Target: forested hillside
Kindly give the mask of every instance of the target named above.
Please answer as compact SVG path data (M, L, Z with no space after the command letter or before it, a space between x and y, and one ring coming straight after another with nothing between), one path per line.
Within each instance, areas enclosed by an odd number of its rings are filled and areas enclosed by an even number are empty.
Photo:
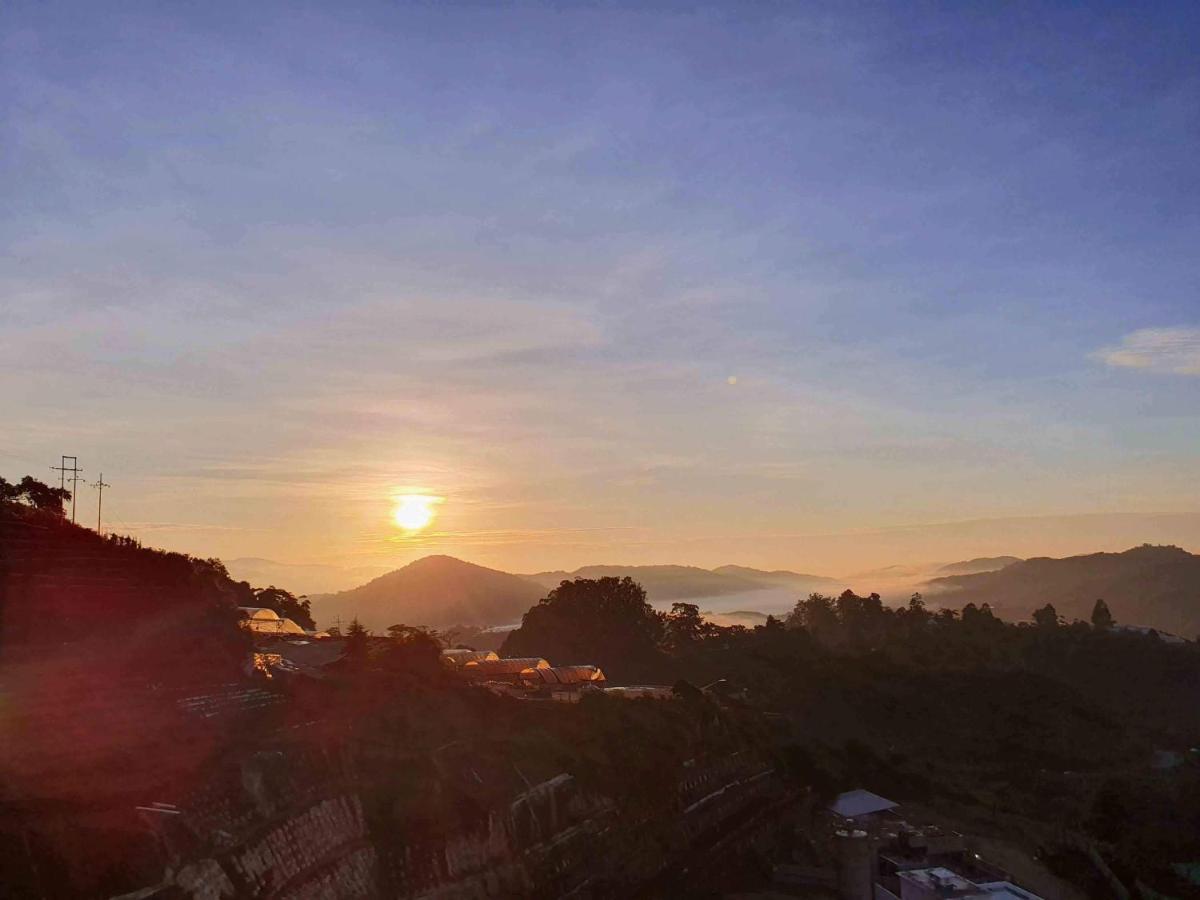
M1096 599L1104 599L1118 622L1154 628L1193 639L1200 633L1200 557L1177 547L1144 545L1119 553L1098 553L1058 559L1036 558L1014 563L996 571L935 579L931 584L931 598L951 606L988 603L1002 618L1026 619L1032 610L1049 603L1067 620L1088 618Z

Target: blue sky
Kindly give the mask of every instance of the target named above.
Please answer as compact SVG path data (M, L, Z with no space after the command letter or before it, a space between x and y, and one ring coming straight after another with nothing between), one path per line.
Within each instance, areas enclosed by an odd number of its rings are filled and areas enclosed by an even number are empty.
M1200 355L1200 13L1195 6L730 5L213 5L14 4L0 20L0 378L0 464L15 475L73 452L112 482L113 525L193 552L332 562L401 561L434 549L517 569L604 562L736 562L833 570L971 552L1074 552L1138 539L1130 514L1185 514L1177 542L1197 540ZM387 505L398 490L444 496L436 529L412 539L388 532ZM1061 523L1021 549L1007 526L949 547L938 523L1016 518ZM1073 538L1069 515L1112 515L1112 528ZM873 547L862 531L921 533L911 544Z

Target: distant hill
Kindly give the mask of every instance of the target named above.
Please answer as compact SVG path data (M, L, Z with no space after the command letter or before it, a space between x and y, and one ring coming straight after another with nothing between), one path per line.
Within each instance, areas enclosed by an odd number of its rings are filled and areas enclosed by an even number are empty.
M321 627L329 627L340 617L343 627L355 616L369 629L381 634L392 624L420 625L434 627L503 625L519 621L524 612L546 594L544 588L523 578L446 556L429 556L377 578L357 588L337 593L312 597L312 612Z
M332 565L283 563L268 559L252 557L242 557L223 561L232 578L249 582L257 586L273 585L299 595L327 593L350 589L387 572L388 566L341 567Z
M561 581L579 578L631 577L645 588L651 601L660 602L729 594L751 591L764 587L761 583L696 567L672 565L632 566L608 565L584 566L571 572L559 571L539 573L523 577L547 588L556 587Z
M944 606L960 607L968 603L989 603L1002 618L1027 619L1033 610L1051 602L1066 619L1088 619L1096 599L1104 598L1118 623L1147 626L1193 639L1200 631L1200 557L1176 547L1146 545L1118 553L1099 553L1059 559L1035 558L1012 564L993 572L936 578L929 584L938 589L937 600Z
M702 614L705 620L718 626L727 627L739 625L748 628L752 628L765 624L768 615L757 611L737 610L728 612L718 612L704 611Z
M578 578L631 577L645 588L651 602L660 603L742 594L784 587L795 591L797 595L817 590L827 590L838 583L832 579L780 570L766 571L740 566L725 566L712 570L689 566L671 565L631 566L608 565L592 565L569 572L560 570L521 576L547 588L555 587L562 581Z
M716 573L735 577L760 583L765 586L787 587L796 591L798 595L821 591L825 592L842 587L841 581L829 577L795 572L788 570L774 570L768 571L736 565L727 565L711 570Z
M941 566L936 571L936 575L941 577L959 575L977 574L996 571L1023 561L1019 558L1011 556L1001 556L997 557L982 557Z

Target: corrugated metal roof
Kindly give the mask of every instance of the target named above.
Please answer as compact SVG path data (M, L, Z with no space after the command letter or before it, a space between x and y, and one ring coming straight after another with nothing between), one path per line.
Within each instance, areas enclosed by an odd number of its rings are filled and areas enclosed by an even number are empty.
M474 650L462 648L464 649L445 649L441 651L441 655L444 660L459 666L476 661L500 659L495 651L487 650Z
M273 610L269 608L239 607L239 611L243 613L246 618L257 620L268 621L280 620L280 616Z
M535 668L529 671L526 676L529 680L552 684L576 684L602 682L606 680L604 674L598 667L591 665L579 665L542 668Z
M871 792L860 789L840 794L829 808L835 814L848 818L880 812L895 808L898 804Z
M463 667L466 672L480 675L519 674L528 669L540 669L549 668L549 662L541 658L507 658L503 659L488 659L468 662Z

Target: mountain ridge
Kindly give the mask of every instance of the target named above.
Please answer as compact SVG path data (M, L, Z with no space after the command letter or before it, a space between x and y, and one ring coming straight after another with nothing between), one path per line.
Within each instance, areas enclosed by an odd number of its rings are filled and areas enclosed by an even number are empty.
M836 579L782 570L767 571L740 566L728 565L714 569L677 565L618 565L606 564L583 566L572 571L558 570L530 574L521 576L550 590L562 581L576 578L619 577L629 576L643 585L652 602L668 602L751 593L784 587L803 593L830 588L841 583Z
M489 626L515 622L545 594L540 587L515 575L443 555L431 555L419 559L350 590L311 597L313 614L324 628L341 619L343 627L354 618L370 630L380 632L395 624L443 627L458 625Z
M989 603L1002 618L1027 619L1034 610L1050 602L1065 619L1089 619L1095 600L1104 598L1118 623L1145 626L1193 639L1200 630L1200 557L1175 546L1142 545L1117 553L1103 552L1060 558L1034 557L992 572L947 576L929 582L942 606Z

